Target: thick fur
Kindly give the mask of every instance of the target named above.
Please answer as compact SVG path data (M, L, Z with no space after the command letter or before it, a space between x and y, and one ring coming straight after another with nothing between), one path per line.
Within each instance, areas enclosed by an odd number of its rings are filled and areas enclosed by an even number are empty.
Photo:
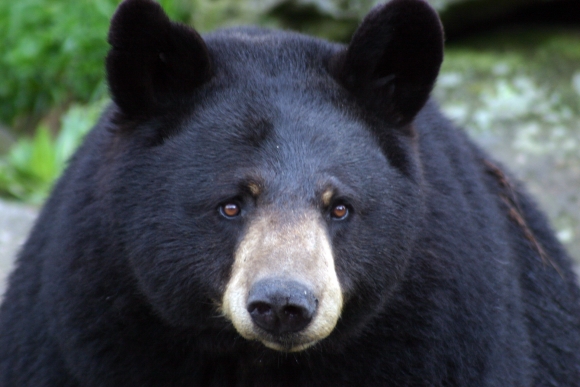
M543 216L517 183L510 183L491 159L442 116L434 102L427 100L441 62L442 30L434 13L422 0L395 0L372 11L347 48L297 34L248 28L227 30L201 37L192 30L169 22L156 4L146 0L126 0L113 20L108 72L114 103L106 110L55 187L21 253L0 310L0 387L384 386L575 386L580 384L580 296L569 261ZM282 223L304 212L320 214L316 224L325 226L343 299L341 316L330 335L304 350L291 353L269 349L260 342L243 339L220 308L231 274L235 253L252 220L265 211ZM220 205L233 202L241 208L241 215L228 220L219 213ZM349 217L338 220L331 217L332 202L348 206ZM382 40L386 22L392 35ZM136 20L126 15L149 15Z

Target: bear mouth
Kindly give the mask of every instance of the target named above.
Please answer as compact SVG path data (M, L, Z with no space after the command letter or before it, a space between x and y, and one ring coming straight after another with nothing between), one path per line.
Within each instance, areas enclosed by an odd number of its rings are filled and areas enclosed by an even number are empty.
M269 334L262 334L257 336L257 340L261 342L264 346L270 349L281 352L297 352L302 351L316 344L320 340L306 340L299 334L293 334L283 335L275 337Z

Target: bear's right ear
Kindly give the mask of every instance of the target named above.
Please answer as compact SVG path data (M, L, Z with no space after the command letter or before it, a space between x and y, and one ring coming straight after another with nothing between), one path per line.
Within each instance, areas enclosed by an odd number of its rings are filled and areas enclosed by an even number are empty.
M147 117L182 101L184 96L211 78L211 65L207 48L200 35L194 30L184 25L171 22L159 4L151 0L125 0L118 8L112 19L108 37L111 48L106 59L107 78L113 100L120 108L122 113L130 117Z
M348 47L334 56L330 63L330 72L343 86L353 94L359 104L364 106L397 127L409 124L426 102L436 80L443 57L443 31L438 15L424 0L392 0L386 4L375 7L365 18L355 33Z

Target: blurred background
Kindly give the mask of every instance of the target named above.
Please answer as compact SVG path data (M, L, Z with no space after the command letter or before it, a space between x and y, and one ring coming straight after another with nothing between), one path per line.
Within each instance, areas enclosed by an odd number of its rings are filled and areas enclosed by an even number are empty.
M440 12L446 31L446 59L434 94L446 113L526 184L548 214L559 239L565 244L573 257L580 263L580 0L428 0ZM40 206L72 153L108 101L103 63L108 47L106 40L109 20L119 0L0 0L0 169L0 295L4 276L18 247L27 233ZM361 19L378 0L160 0L161 4L173 19L192 25L202 33L219 27L250 24L296 30L335 41L347 42Z

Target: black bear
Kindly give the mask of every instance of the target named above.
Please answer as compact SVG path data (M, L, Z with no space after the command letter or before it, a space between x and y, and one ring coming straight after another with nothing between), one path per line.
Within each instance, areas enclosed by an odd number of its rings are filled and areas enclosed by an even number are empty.
M227 29L202 37L191 28L171 22L158 4L150 0L125 0L112 19L106 68L113 101L75 156L54 189L17 261L0 313L0 387L381 386L580 386L580 294L568 258L535 205L487 155L448 122L429 98L443 58L443 31L437 15L424 0L393 0L370 11L347 47L292 33L250 28Z

